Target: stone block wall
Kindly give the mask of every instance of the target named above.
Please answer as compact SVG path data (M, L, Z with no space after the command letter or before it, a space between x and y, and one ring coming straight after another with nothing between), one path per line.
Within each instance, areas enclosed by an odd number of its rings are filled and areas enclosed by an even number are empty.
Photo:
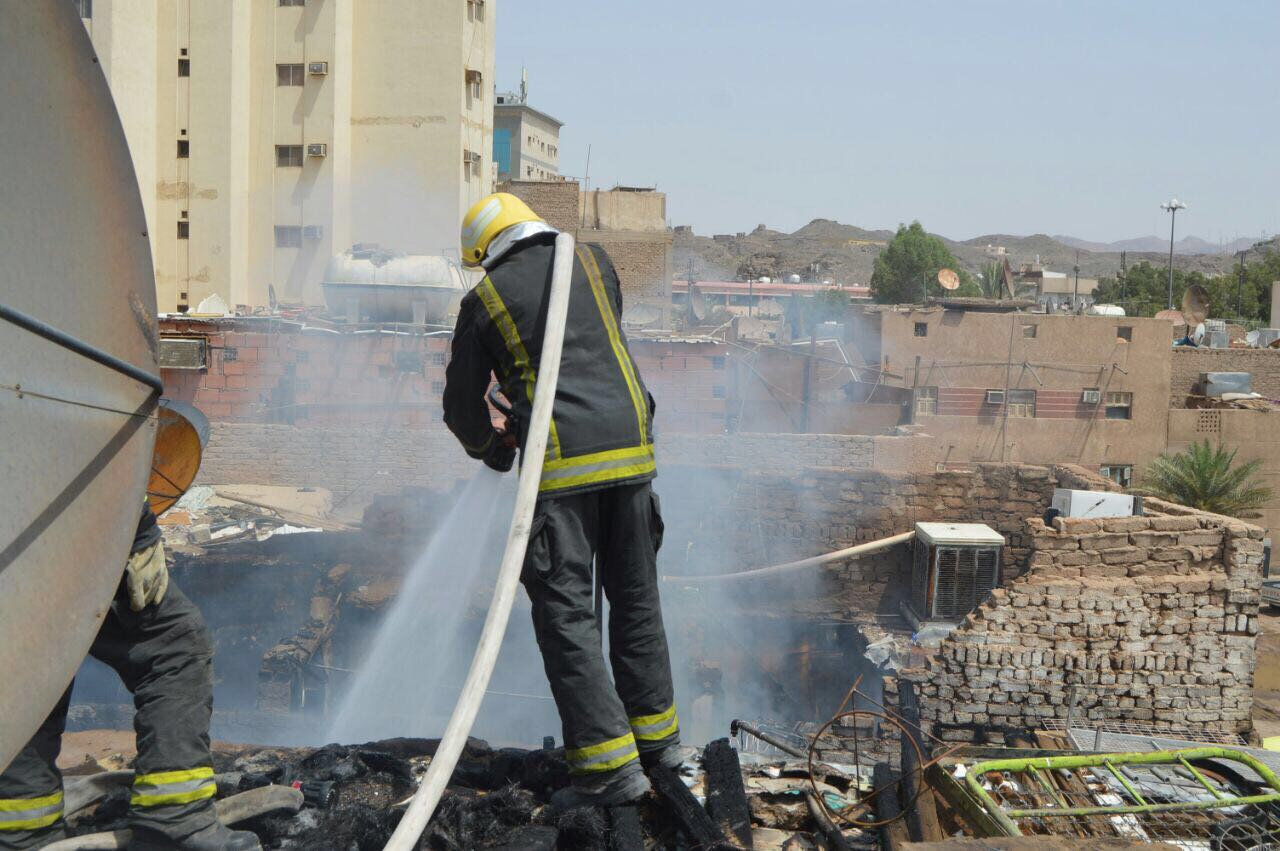
M823 437L806 450L802 444L774 443L774 453L759 447L733 467L702 464L668 464L658 482L667 525L661 568L665 574L686 575L726 573L814 556L912 530L917 521L985 522L1006 537L1004 574L1007 579L1019 574L1028 560L1032 543L1023 520L1042 514L1050 502L1055 481L1049 468L1012 464L982 464L965 471L889 472L882 469L803 465L807 452L825 452ZM883 614L895 618L910 588L910 547L904 545L864 558L760 580L724 584L735 601L791 615L868 622ZM863 438L870 447L881 442L930 440L922 437ZM850 459L867 459L866 447L849 451Z
M667 232L584 230L577 235L580 242L596 244L605 249L612 261L622 286L624 309L640 298L666 306L671 303L672 237Z
M1239 521L1149 499L1148 516L1105 519L1056 519L1052 528L1033 517L1024 524L1030 543L1027 571L998 590L949 635L924 665L901 672L901 678L914 683L921 715L943 739L975 740L984 728L1026 730L1041 727L1046 719L1072 716L1083 722L1136 721L1158 726L1244 731L1249 729L1262 556L1262 530Z
M1252 389L1269 399L1280 400L1280 350L1266 349L1220 349L1177 347L1172 352L1171 406L1177 408L1186 407L1186 396L1193 393L1202 372L1249 372L1252 377Z

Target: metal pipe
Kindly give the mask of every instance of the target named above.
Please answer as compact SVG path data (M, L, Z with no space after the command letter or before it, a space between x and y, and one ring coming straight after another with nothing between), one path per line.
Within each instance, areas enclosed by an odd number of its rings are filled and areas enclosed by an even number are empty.
M825 554L792 562L733 573L704 576L662 576L663 581L693 584L730 580L751 579L813 567L877 552L914 539L914 531L900 534Z
M523 451L513 517L491 604L467 678L432 763L384 851L410 851L415 847L445 790L476 717L495 665L515 597L531 528L538 493L559 372L575 253L574 238L562 232L556 239L547 317L526 446Z
M19 310L0 304L0 318L58 345L74 353L122 374L148 386L158 395L164 394L164 385L160 378L97 347L85 342Z
M747 722L735 719L731 722L730 729L731 735L736 736L739 731L745 732L761 741L774 747L783 752L801 759L808 759L808 754L799 748L789 744L774 736L761 730Z

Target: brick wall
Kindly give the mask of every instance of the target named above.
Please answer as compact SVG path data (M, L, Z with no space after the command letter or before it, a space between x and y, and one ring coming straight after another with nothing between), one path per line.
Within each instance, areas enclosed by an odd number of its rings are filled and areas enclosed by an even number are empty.
M580 205L580 187L577 181L509 181L498 186L498 191L510 193L524 200L537 214L554 227L561 230L576 231L581 224Z
M1185 397L1193 392L1202 372L1249 372L1252 377L1252 389L1269 399L1280 400L1280 350L1264 349L1219 349L1179 347L1173 349L1171 392L1171 406L1177 408L1185 407Z
M840 453L820 438L806 451L794 442L771 435L754 444L736 435L723 444L727 450L744 450L720 467L712 463L689 464L680 456L663 468L659 484L667 523L665 572L680 575L725 573L813 556L912 530L917 521L983 522L1005 535L1005 576L1019 575L1029 556L1030 542L1023 520L1041 514L1050 503L1054 481L1048 468L1009 464L989 464L954 472L889 472L854 465L875 463L874 445L890 442L930 442L928 436L844 437ZM730 592L746 604L789 615L866 622L878 614L895 618L910 586L909 547L901 546L880 554L769 580L734 583ZM817 451L847 460L847 466L805 466ZM703 448L713 441L700 438Z
M1200 727L1244 731L1250 726L1263 530L1234 520L1149 500L1150 516L1106 519L1057 519L1051 529L1033 517L1025 522L1031 546L1028 571L999 590L950 634L923 666L902 671L902 679L915 683L921 715L944 739L973 740L983 728L1034 730L1047 718L1066 718L1073 698L1072 716L1090 721L1136 721L1169 727Z
M590 230L579 233L580 241L599 245L605 249L613 262L622 286L624 307L640 298L657 301L664 305L670 304L672 238L668 233L632 232Z

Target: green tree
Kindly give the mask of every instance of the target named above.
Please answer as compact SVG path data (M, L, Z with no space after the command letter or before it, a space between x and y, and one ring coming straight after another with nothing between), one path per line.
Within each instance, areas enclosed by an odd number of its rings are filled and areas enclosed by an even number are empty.
M895 235L886 247L875 259L870 285L874 298L881 303L918 303L924 295L936 296L944 292L937 281L937 273L942 267L956 270L962 283L954 295L981 296L981 290L967 272L959 268L957 261L940 238L927 233L917 220L908 225L900 225Z
M1220 445L1215 448L1206 440L1193 444L1182 453L1165 453L1156 458L1147 468L1143 487L1139 492L1201 510L1242 518L1257 517L1259 509L1270 500L1273 492L1256 478L1262 461L1257 460L1235 465L1236 449L1229 450Z
M1174 307L1180 307L1183 292L1189 285L1198 284L1205 288L1210 298L1210 316L1217 318L1240 318L1250 322L1265 322L1269 319L1271 282L1280 278L1280 251L1267 249L1247 255L1245 280L1241 286L1238 262L1230 271L1208 277L1199 272L1174 269ZM1168 267L1144 261L1130 268L1124 279L1109 277L1100 278L1095 297L1096 302L1117 304L1125 308L1128 315L1149 316L1167 307L1168 291Z

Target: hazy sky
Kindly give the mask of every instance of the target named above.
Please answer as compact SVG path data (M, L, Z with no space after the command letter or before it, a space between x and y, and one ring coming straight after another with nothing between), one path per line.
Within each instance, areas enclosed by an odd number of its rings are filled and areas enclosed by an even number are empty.
M656 185L667 193L669 219L704 233L748 230L760 223L790 231L819 216L875 229L918 218L931 230L959 239L990 233L1061 233L1103 241L1168 232L1168 216L1158 205L1175 194L1191 207L1178 215L1178 231L1212 240L1280 232L1280 2L1273 0L1098 0L1094 2L927 2L831 0L499 0L498 9L498 87L515 89L522 64L529 69L531 104L563 120L561 171L582 177L590 144L592 186Z

